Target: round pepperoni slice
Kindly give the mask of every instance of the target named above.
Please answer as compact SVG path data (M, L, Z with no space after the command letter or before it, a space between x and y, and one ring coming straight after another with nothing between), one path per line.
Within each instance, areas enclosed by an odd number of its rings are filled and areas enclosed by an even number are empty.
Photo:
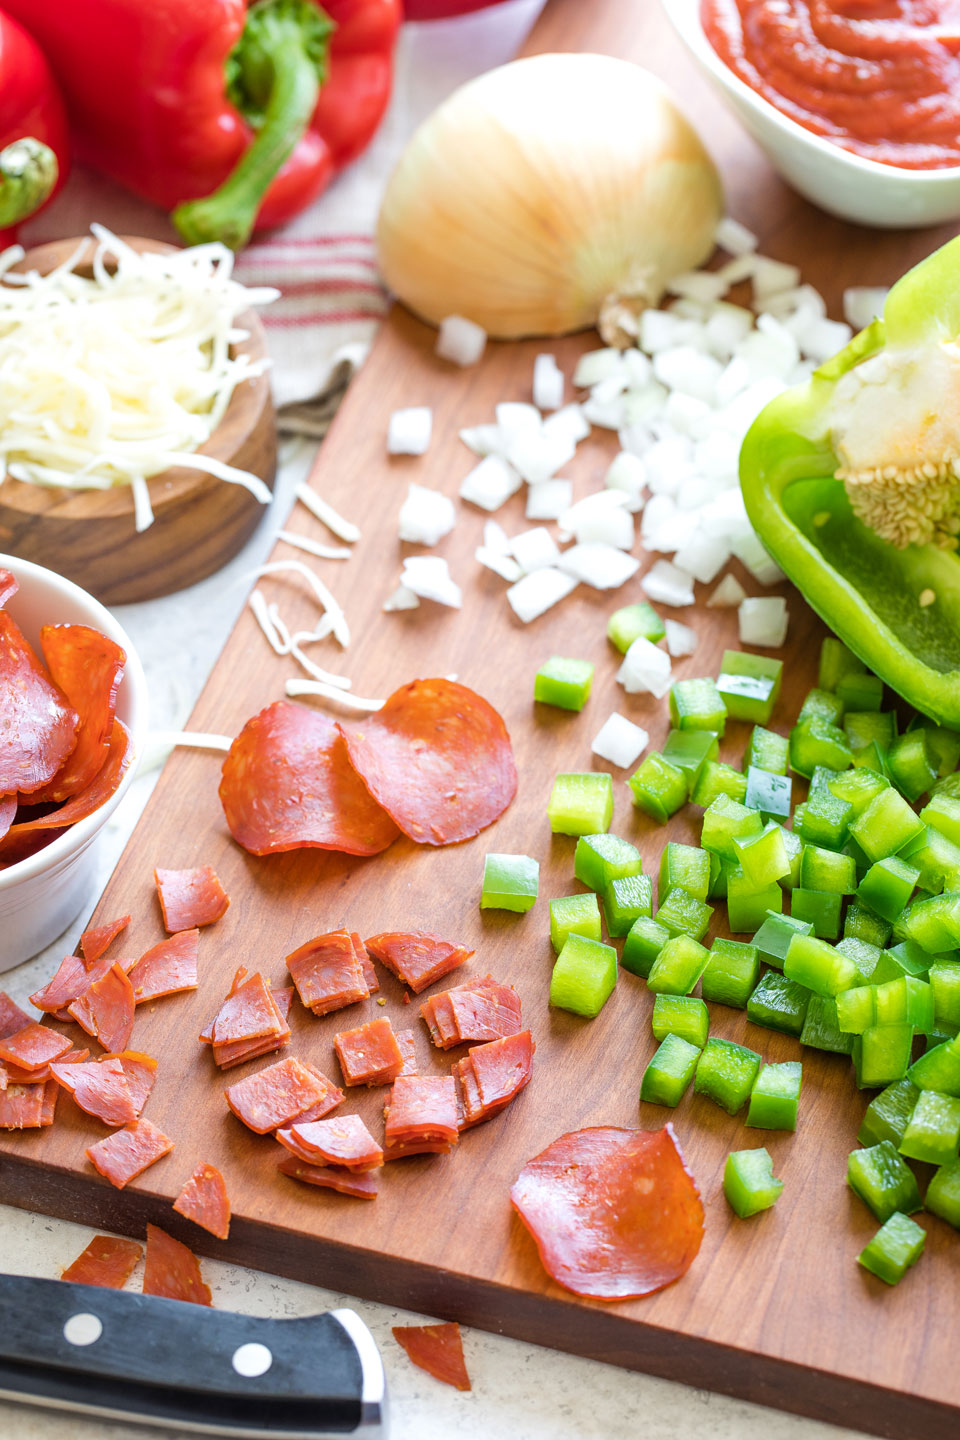
M338 726L323 714L283 701L274 703L249 721L234 741L224 763L219 793L229 829L235 840L250 853L263 855L307 847L337 850L356 855L373 855L385 850L399 834L396 827L384 810L374 801L352 767Z
M56 809L47 814L13 825L2 845L34 832L56 830L76 823L99 809L117 790L133 756L133 743L130 733L120 720L114 719L107 759L91 781Z
M554 1280L578 1295L607 1300L638 1298L660 1289L683 1276L696 1256L704 1234L704 1210L696 1184L685 1166L671 1125L654 1132L598 1126L562 1135L524 1167L511 1190L511 1201L535 1240L545 1269Z
M0 794L35 792L55 775L76 745L79 717L60 690L51 681L33 650L10 615L0 608Z
M76 745L63 766L46 786L31 795L31 801L63 801L88 786L107 761L119 687L127 658L122 648L102 633L87 625L45 625L41 632L41 643L50 676L80 716Z
M409 838L422 844L441 845L468 840L495 821L512 801L517 787L517 774L509 736L501 716L484 699L466 687L444 679L415 680L393 693L382 708L357 728L344 734L351 762L371 794Z

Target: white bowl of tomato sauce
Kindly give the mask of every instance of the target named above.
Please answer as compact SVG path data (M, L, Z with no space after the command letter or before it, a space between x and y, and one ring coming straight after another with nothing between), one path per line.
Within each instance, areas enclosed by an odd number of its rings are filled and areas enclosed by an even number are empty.
M40 951L60 935L92 900L97 877L97 842L107 822L129 788L143 750L148 724L147 685L141 664L125 631L104 606L74 583L52 571L13 556L0 554L0 571L10 571L20 588L2 605L42 663L44 658L41 637L43 626L84 626L105 636L124 652L123 673L116 691L115 716L129 732L129 745L124 747L125 764L117 784L93 812L58 832L33 853L13 861L0 839L0 969L7 970ZM18 809L14 822L35 811ZM0 735L5 716L0 712ZM5 832L8 838L14 835L13 827Z
M818 22L826 13L829 25L812 31L805 21L811 6L801 0L662 0L664 11L700 68L787 181L800 193L826 211L855 222L879 228L907 228L938 224L960 215L960 60L952 61L945 50L942 71L936 65L935 27L928 26L916 60L916 32L897 13L908 8L892 3L859 6L855 19L850 4L819 5ZM715 23L719 13L734 22L735 64L760 87L747 82L714 47L705 27L705 2ZM737 12L748 19L742 32L736 33ZM801 124L774 101L806 118ZM934 87L942 79L943 95L939 103ZM808 125L836 133L833 139ZM783 46L783 67L779 66L778 46ZM833 52L833 40L848 48ZM941 0L946 25L947 0ZM932 58L924 71L924 53ZM903 23L902 40L895 27Z

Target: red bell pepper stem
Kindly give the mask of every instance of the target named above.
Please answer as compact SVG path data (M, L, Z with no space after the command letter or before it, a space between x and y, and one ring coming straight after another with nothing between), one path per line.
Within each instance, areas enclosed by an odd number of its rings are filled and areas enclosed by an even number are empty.
M57 183L59 168L56 156L51 148L39 140L26 136L9 144L0 151L0 231L15 225L35 212L51 194Z
M188 244L220 241L233 249L241 248L249 238L265 192L302 137L314 113L326 71L328 40L334 26L311 0L262 0L249 11L243 33L230 58L231 97L258 132L227 180L211 195L181 204L173 211L172 221Z

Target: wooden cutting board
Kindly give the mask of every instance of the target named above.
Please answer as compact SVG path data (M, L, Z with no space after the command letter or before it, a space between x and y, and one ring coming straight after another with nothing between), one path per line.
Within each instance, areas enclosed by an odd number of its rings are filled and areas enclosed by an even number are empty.
M534 354L550 348L567 372L597 337L491 346L482 366L457 372L432 357L433 334L397 308L384 325L370 360L350 389L314 471L313 486L364 529L351 561L318 567L345 606L355 639L344 655L330 642L315 648L319 663L350 672L357 694L387 694L410 677L454 673L501 709L514 741L520 773L519 796L497 825L469 844L436 851L402 841L368 862L314 851L256 860L232 844L217 801L218 758L184 751L173 755L96 912L100 921L128 911L134 916L122 949L137 954L162 936L151 868L213 864L233 897L225 919L202 936L200 991L158 1002L138 1017L133 1044L161 1058L148 1116L177 1142L174 1152L122 1192L109 1187L84 1161L83 1148L102 1132L63 1098L55 1128L0 1139L0 1200L141 1236L146 1219L164 1226L201 1252L888 1436L948 1440L960 1426L960 1370L953 1359L960 1315L957 1233L928 1216L927 1254L897 1290L889 1290L854 1263L876 1223L845 1185L845 1164L866 1105L843 1058L804 1050L800 1129L795 1136L749 1130L703 1098L689 1095L674 1113L638 1103L640 1076L653 1051L650 994L625 971L609 1004L592 1023L549 1008L548 898L573 891L573 840L550 835L545 812L554 773L591 768L590 740L615 707L649 729L656 748L668 730L666 703L627 695L613 682L617 659L603 636L607 614L640 593L634 583L611 595L580 588L571 599L526 629L509 612L502 582L472 561L486 516L461 506L456 531L438 546L464 590L464 609L380 613L400 574L396 514L411 479L454 493L473 460L456 437L457 426L487 421L499 399L528 399ZM217 1008L237 964L262 968L275 985L286 983L284 956L309 937L344 923L366 935L387 928L428 928L477 948L469 973L489 972L516 985L538 1046L532 1084L504 1115L466 1135L454 1156L405 1160L392 1166L373 1205L310 1190L277 1174L275 1142L251 1136L229 1113L208 1051L194 1037ZM706 1239L694 1267L680 1283L643 1301L611 1305L581 1301L549 1282L507 1196L521 1165L563 1132L594 1124L657 1127L672 1118L706 1204ZM765 252L800 263L837 312L844 285L887 283L944 237L863 232L817 213L785 188L691 70L652 0L552 0L527 49L594 49L636 58L673 83L722 164L732 212L761 232ZM242 616L196 708L190 728L235 733L250 715L280 696L291 666L271 654L249 614ZM421 1072L446 1071L398 985L384 976L381 998L319 1022L295 1005L292 1049L336 1076L332 1035L377 1014L416 1028ZM766 1143L786 1187L776 1208L745 1223L734 1218L721 1193L721 1173L728 1151ZM526 917L477 909L486 851L527 852L541 859L541 899ZM176 1217L169 1204L199 1160L214 1162L226 1175L236 1219L227 1245ZM580 716L532 705L533 674L551 653L581 655L597 664L593 696ZM787 585L791 619L784 693L775 721L785 732L814 677L822 626ZM614 831L637 842L653 875L665 840L697 840L699 812L689 808L661 829L633 808L623 772L615 771ZM717 673L723 647L737 645L735 612L702 609L704 586L696 610L677 615L700 631L698 653L675 666L678 677ZM387 459L384 442L388 415L399 406L426 403L434 407L434 441L425 459ZM743 1013L713 1006L710 1029L779 1061L800 1055L796 1041L749 1024ZM579 494L596 487L613 450L612 437L595 432L569 467ZM290 624L312 626L317 611L295 584L261 581ZM348 1105L377 1130L385 1093L350 1094ZM739 764L749 727L731 722L722 755ZM512 533L525 527L518 497L498 516ZM298 506L290 527L319 537L318 524ZM276 558L299 558L281 543Z

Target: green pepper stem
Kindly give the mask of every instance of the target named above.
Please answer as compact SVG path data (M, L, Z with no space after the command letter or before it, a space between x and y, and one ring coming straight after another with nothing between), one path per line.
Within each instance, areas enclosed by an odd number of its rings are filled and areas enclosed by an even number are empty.
M325 71L327 39L333 25L311 0L263 0L249 10L245 30L230 60L232 98L257 128L256 137L225 182L212 195L180 204L173 212L172 221L188 244L220 241L232 249L242 248L250 236L264 194L302 136L315 109Z
M47 145L31 137L26 137L13 142L0 151L0 229L13 226L32 215L52 193L58 179L59 169L56 155Z

